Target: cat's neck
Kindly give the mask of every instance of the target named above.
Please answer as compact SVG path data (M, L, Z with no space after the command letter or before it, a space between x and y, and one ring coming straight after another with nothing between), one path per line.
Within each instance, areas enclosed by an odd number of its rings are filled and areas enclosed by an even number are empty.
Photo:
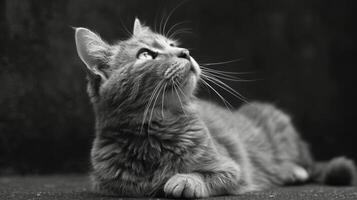
M142 136L149 135L160 135L165 134L167 137L171 132L173 137L180 134L184 134L184 130L187 130L187 127L195 127L196 130L204 129L203 123L199 120L193 101L173 109L160 106L145 111L129 112L121 112L117 110L102 112L96 111L96 129L99 134L106 131L115 132L119 134L124 131L129 132L134 135Z

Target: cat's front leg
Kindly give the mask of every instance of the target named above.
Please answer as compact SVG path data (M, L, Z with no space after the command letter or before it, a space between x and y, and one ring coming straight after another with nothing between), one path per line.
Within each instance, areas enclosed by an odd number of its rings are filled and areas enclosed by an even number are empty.
M170 178L166 183L164 187L164 191L166 195L176 197L194 198L198 198L228 194L238 194L246 190L247 185L245 180L241 179L241 171L238 165L234 162L230 160L224 160L220 159L213 163L207 165L201 166L202 168L195 171L191 173L183 174L177 174Z

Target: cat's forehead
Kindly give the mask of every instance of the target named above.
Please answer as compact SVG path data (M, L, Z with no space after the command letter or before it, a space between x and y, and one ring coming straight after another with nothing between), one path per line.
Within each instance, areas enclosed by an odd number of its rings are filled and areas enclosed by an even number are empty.
M176 44L177 42L162 35L155 33L151 33L153 34L149 34L138 37L136 37L136 42L148 46L158 49L163 49L167 46L173 44L177 45Z

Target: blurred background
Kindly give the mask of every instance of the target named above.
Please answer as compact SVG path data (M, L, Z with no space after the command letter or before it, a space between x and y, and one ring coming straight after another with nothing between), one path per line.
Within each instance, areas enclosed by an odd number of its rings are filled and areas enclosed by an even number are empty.
M238 62L221 65L209 66L215 69L242 72L255 72L240 76L247 79L262 79L254 82L226 82L249 99L271 102L291 114L294 122L304 138L310 143L315 157L323 160L339 155L347 155L357 161L356 134L357 104L355 92L356 43L355 18L356 1L350 0L341 1L325 0L278 0L274 1L256 0L225 0L221 1L197 0L188 0L175 11L168 22L169 27L179 22L186 21L174 29L191 28L193 33L177 35L184 47L190 48L192 56L202 63L219 62L240 58ZM110 42L127 38L136 16L148 25L157 27L161 19L180 3L180 1L156 0L145 1L139 0L70 0L53 1L47 0L0 0L0 174L37 174L86 172L89 168L89 153L94 134L94 117L86 92L85 66L81 62L76 53L72 26L89 28L101 34L103 38ZM228 93L217 88L236 108L243 103ZM203 89L198 95L221 103L214 93Z

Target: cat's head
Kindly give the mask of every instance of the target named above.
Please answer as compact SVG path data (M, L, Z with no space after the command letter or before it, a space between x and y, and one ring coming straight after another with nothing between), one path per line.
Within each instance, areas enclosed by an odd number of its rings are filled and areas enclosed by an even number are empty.
M163 106L175 108L188 101L192 97L201 72L200 68L187 49L178 46L176 41L154 32L149 27L142 25L137 18L134 23L132 36L126 40L120 41L115 44L111 45L102 40L98 35L85 28L76 28L75 35L75 39L79 56L89 70L89 92L92 98L92 103L110 105L114 110L121 106L124 108L141 111L149 104L156 106Z

